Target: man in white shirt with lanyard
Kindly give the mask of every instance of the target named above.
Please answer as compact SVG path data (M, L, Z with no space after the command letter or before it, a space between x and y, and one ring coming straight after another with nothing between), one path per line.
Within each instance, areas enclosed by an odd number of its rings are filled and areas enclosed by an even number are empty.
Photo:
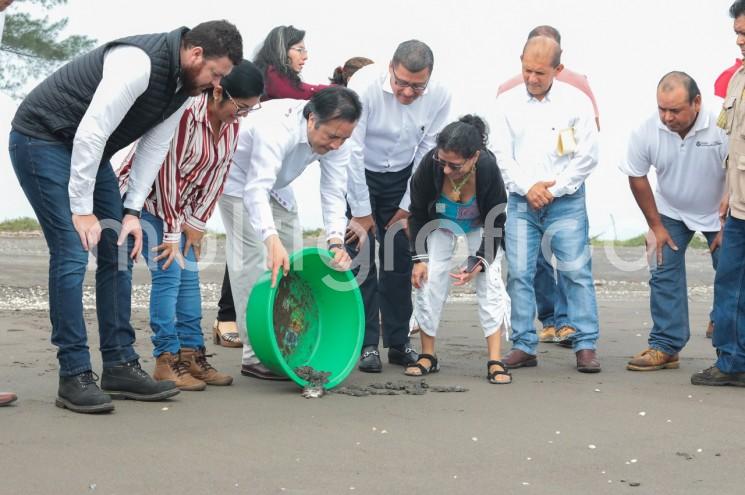
M210 21L190 29L180 28L171 32L133 36L112 41L68 63L38 85L22 102L12 121L9 150L13 168L43 230L50 253L49 300L53 344L58 347L59 385L56 405L82 414L113 411L112 398L158 401L180 392L172 381L156 382L140 368L139 357L133 348L135 334L130 322L131 298L131 264L141 250L142 238L139 215L167 152L173 133L191 97L220 82L242 58L242 39L236 27L226 21ZM83 310L83 284L90 250L97 254L96 301L103 369L100 390L91 367ZM109 160L114 153L139 139L138 155L132 167L130 187L125 198L120 197L117 180Z
M358 253L355 262L360 265L359 279L366 315L365 335L359 369L366 372L380 372L382 368L378 347L382 327L384 347L389 347L388 362L405 366L416 362L418 356L409 346L409 323L412 311L411 294L411 273L412 263L406 231L409 203L409 179L425 153L434 147L437 133L449 122L451 96L445 88L431 79L434 61L431 49L421 41L411 40L399 44L389 65L384 69L374 63L361 69L349 80L349 87L358 93L363 105L363 113L352 137L347 200L352 217L346 240ZM378 254L380 269L375 264L375 237L379 242Z
M272 272L272 285L274 287L280 268L286 275L289 269L289 252L302 248L302 230L296 210L289 210L269 197L275 197L272 191L281 190L290 184L312 163L320 161L320 198L328 248L334 254L334 265L347 270L352 263L343 243L347 221L345 197L350 150L343 144L351 135L362 111L361 103L354 92L340 86L333 86L317 92L310 100L277 99L262 103L262 109L241 123L238 144L219 205L227 235L226 254L230 282L238 318L237 323L242 336L247 336L245 313L250 291L266 265ZM244 340L241 375L270 380L282 379L259 362L249 342Z
M496 110L490 121L492 136L490 140L509 192L506 231L506 251L508 263L508 292L511 298L512 349L502 360L510 368L536 366L537 334L534 326L535 306L534 279L539 252L548 258L553 254L557 259L557 270L566 278L567 316L576 328L573 344L578 372L592 373L601 371L595 350L598 333L598 315L592 275L584 181L596 166L598 159L598 133L591 104L581 91L555 79L561 68L561 49L555 39L537 35L526 42L521 58L524 83L502 94L496 101Z
M626 368L635 371L678 369L680 353L690 337L685 259L686 249L696 231L703 233L709 245L715 271L717 266L722 224L719 216L727 211L727 199L725 195L725 171L722 164L727 155L727 135L717 124L717 116L702 107L700 91L695 81L687 73L674 71L662 77L657 88L657 113L646 120L631 134L626 157L618 167L629 179L631 190L650 228L647 243L650 272L650 307L653 324L646 349L632 358ZM656 169L657 185L654 193L647 178L651 166Z

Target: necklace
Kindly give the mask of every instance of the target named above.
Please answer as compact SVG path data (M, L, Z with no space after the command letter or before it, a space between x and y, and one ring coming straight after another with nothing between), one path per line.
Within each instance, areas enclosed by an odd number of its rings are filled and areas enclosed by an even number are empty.
M450 176L447 176L452 188L452 191L450 195L453 200L460 203L461 197L461 190L469 180L473 174L476 168L475 163L473 167L459 182L454 181Z

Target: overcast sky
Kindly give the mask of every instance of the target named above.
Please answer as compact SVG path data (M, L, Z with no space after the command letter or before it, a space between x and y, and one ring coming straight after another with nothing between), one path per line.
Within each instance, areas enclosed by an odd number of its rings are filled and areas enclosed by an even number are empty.
M415 37L431 45L435 55L434 77L446 84L453 93L454 117L466 113L484 114L500 83L520 71L519 55L529 29L540 24L550 24L561 30L564 66L588 75L601 112L600 164L588 181L588 206L592 236L627 238L645 231L646 225L628 189L627 180L617 169L631 129L656 110L655 87L661 75L670 70L684 70L693 76L702 88L704 104L716 108L722 103L713 96L713 80L740 55L727 11L732 0L483 0L375 1L315 2L288 0L276 3L236 1L70 0L68 5L53 12L54 16L69 16L68 33L89 35L102 42L126 35L164 31L221 17L238 25L249 57L271 28L280 24L291 24L305 30L309 59L301 76L309 83L325 82L335 67L351 56L365 56L387 64L398 42ZM0 157L0 219L33 214L15 179L6 151ZM302 223L307 228L321 226L317 171L314 166L295 183ZM7 134L15 105L6 97L0 96L0 148L7 150ZM209 227L221 230L219 215L214 215ZM23 6L11 5L9 12Z

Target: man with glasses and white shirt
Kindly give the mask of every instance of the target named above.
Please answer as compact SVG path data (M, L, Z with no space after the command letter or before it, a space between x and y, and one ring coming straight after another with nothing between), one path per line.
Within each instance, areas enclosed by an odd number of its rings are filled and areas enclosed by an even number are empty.
M415 363L418 356L409 346L409 323L412 311L411 294L411 271L412 263L406 231L409 203L409 179L426 152L434 147L436 136L449 120L451 96L444 87L431 80L434 60L431 49L422 41L408 40L398 46L389 65L383 70L376 63L360 69L349 81L349 87L358 93L363 105L363 112L350 142L351 157L347 201L352 219L345 240L356 248L363 279L360 286L365 307L366 329L359 369L365 372L380 372L382 368L378 347L382 327L384 346L389 348L388 357L390 363L406 366ZM375 262L375 235L379 241L379 272Z

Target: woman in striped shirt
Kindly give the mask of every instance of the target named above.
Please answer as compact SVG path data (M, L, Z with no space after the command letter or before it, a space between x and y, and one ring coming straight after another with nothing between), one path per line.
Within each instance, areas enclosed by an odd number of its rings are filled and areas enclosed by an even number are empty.
M219 372L207 362L201 325L201 302L197 261L200 256L201 242L206 223L214 209L223 187L238 141L239 118L260 107L259 99L263 89L263 75L251 62L244 61L223 78L220 86L196 98L183 115L157 179L145 204L142 216L143 250L152 278L150 305L150 320L156 365L154 376L155 380L172 380L183 390L202 390L208 385L231 385L232 377ZM129 175L136 148L130 154L119 171L120 190L125 194L130 180L136 180Z

